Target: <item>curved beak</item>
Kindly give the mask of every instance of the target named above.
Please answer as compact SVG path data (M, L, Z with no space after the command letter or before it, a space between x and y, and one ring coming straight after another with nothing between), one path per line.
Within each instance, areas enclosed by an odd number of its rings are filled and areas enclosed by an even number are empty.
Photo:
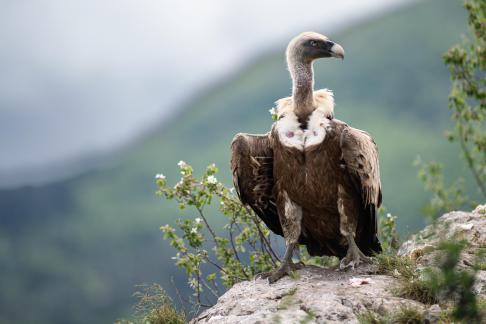
M344 50L342 46L336 43L333 43L332 47L330 49L330 53L332 57L344 59Z

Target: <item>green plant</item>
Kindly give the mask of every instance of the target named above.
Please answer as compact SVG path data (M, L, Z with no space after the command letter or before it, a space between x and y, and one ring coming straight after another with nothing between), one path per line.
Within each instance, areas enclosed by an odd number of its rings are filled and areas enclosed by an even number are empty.
M455 142L459 142L465 160L483 197L486 198L486 130L485 126L486 108L486 80L485 76L486 68L486 3L482 0L464 0L464 6L468 13L468 23L471 31L470 38L465 40L463 44L454 46L443 56L445 63L448 65L452 81L452 87L449 97L449 107L452 112L452 119L454 123L454 129L448 132L448 139Z
M369 310L368 310L358 314L357 318L360 324L387 324L387 323L386 319L382 316L376 313Z
M258 273L271 270L279 260L271 244L269 231L252 212L243 206L234 192L217 180L215 176L218 170L214 164L209 165L201 177L194 177L192 166L182 161L179 164L181 180L173 187L168 186L165 177L161 175L156 175L157 193L169 200L177 201L180 209L192 208L197 217L192 216L185 219L177 219L176 224L177 229L167 224L161 227L164 237L177 252L173 258L177 266L186 271L189 285L194 291L194 298L193 303L198 306L210 306L220 293L218 285L219 280L228 288L238 281L251 279ZM227 224L216 228L215 223L222 223L206 217L206 211L215 199L219 200L219 210L227 219ZM204 290L207 291L206 300L202 300ZM206 264L212 267L205 267Z
M165 291L157 284L150 285L142 285L140 290L133 295L139 300L135 306L135 311L134 318L130 320L120 320L115 323L122 324L182 324L186 323L186 318L184 313L176 309L173 304L171 299L167 295Z
M413 164L419 168L418 177L422 181L426 190L433 194L432 196L424 208L424 214L431 220L433 221L442 213L457 209L466 204L467 200L464 188L464 179L460 178L448 185L445 182L443 171L443 164L436 162L423 162L419 156Z
M486 69L486 2L482 0L464 0L464 6L468 13L468 24L471 32L469 38L465 38L462 44L451 47L442 57L449 69L452 82L452 86L449 96L449 106L453 128L446 133L448 141L459 143L462 155L473 177L482 198L486 200ZM465 204L473 205L473 199L466 196L463 187L464 180L460 178L452 182L449 188L445 183L442 164L435 162L424 163L418 160L416 164L420 167L419 176L424 183L426 189L433 194L430 202L426 207L426 213L430 216L436 217L440 212L449 211Z
M407 279L405 278L400 278L400 283L399 287L395 290L395 294L399 297L415 300L425 304L433 304L439 302L430 283L426 278L424 278L420 272L416 272L414 275Z
M438 302L430 282L427 279L426 272L418 270L414 262L408 258L395 255L383 254L379 254L374 259L374 263L377 268L377 273L386 274L390 275L398 279L398 286L392 290L394 294L399 297L411 299L427 304L432 304Z
M425 322L424 314L416 308L412 307L403 306L396 312L392 314L384 314L382 315L369 310L365 311L358 315L358 319L359 323L364 324L413 324L417 323L417 324Z
M382 205L379 210L380 218L378 226L378 234L382 247L384 254L391 254L396 253L400 245L400 241L398 233L396 229L396 224L397 216L395 216L390 213L385 213L385 209Z
M383 254L383 253L375 256L373 259L374 265L375 263L377 273L390 275L396 277L403 277L406 279L410 278L415 275L416 270L416 266L409 258L405 257L398 256L394 254Z
M425 320L423 312L414 307L402 307L397 313L393 315L392 319L392 323L399 324L416 324L425 323Z
M446 133L449 141L458 143L467 166L483 199L486 198L486 57L486 2L482 0L464 0L464 6L468 13L468 24L471 32L469 39L465 39L463 44L454 46L445 53L443 57L445 63L449 68L452 84L452 88L449 95L449 107L454 128ZM435 299L440 301L449 300L453 302L453 310L447 313L449 317L455 320L471 323L480 323L482 315L479 310L477 298L472 289L474 285L476 272L483 266L479 260L483 253L478 254L478 260L471 271L457 269L461 254L465 247L466 242L458 240L443 241L439 244L440 258L438 268L431 268L424 272L428 277L423 280L417 282L431 290ZM445 183L442 164L434 162L423 163L419 158L416 163L420 168L419 175L426 189L432 193L432 198L425 208L425 212L434 222L440 212L449 211L465 205L473 205L473 199L466 196L464 189L464 180L460 178L453 181L449 188Z
M457 269L461 254L466 246L466 241L442 241L438 248L441 251L438 268L430 271L428 278L428 283L440 301L453 301L453 310L450 316L455 320L470 323L481 323L481 314L477 297L473 290L476 274L479 269L480 261L483 255L479 255L474 266L471 271Z

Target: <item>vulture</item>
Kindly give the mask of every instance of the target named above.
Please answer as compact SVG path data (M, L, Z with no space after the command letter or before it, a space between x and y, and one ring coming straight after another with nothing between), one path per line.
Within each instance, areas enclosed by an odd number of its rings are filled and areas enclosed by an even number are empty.
M314 91L313 63L315 59L332 57L344 59L344 49L338 44L316 32L305 32L292 39L286 49L286 59L293 84L292 96L276 101L276 119L269 133L260 135L240 133L235 136L231 145L231 164L234 186L242 204L252 209L271 231L284 237L286 248L284 257L279 267L273 271L262 275L271 283L301 267L303 263L293 263L292 256L299 244L304 245L311 256L338 256L341 260L339 266L341 270L355 269L359 264L370 261L370 256L382 251L377 235L377 222L376 209L381 205L382 197L377 146L371 136L366 132L352 127L334 117L334 102L333 93L326 89Z

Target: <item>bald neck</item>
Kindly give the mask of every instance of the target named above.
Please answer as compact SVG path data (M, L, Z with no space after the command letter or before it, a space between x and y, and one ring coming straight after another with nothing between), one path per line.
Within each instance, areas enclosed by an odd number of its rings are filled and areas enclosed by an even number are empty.
M292 98L293 98L295 112L299 119L300 120L305 122L310 113L314 110L313 103L313 94L314 88L313 69L312 62L302 62L298 61L296 62L289 63L289 70L292 78L293 84Z

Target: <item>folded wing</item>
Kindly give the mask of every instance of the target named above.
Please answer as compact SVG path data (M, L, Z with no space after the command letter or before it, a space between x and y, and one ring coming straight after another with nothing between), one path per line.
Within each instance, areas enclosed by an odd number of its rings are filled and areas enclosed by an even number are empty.
M361 228L361 233L358 244L366 255L373 251L378 253L381 249L377 237L377 226L376 209L381 206L382 198L380 176L378 153L377 146L371 137L367 132L347 126L341 134L340 143L342 154L342 159L346 167L347 174L354 187L361 197L361 211L358 221L358 228Z
M274 184L273 175L273 153L272 142L269 134L260 135L246 134L240 133L235 136L232 142L231 147L232 156L231 159L231 165L234 187L240 199L243 204L250 207L262 220L272 232L279 235L283 235L282 229L277 212L273 191Z

